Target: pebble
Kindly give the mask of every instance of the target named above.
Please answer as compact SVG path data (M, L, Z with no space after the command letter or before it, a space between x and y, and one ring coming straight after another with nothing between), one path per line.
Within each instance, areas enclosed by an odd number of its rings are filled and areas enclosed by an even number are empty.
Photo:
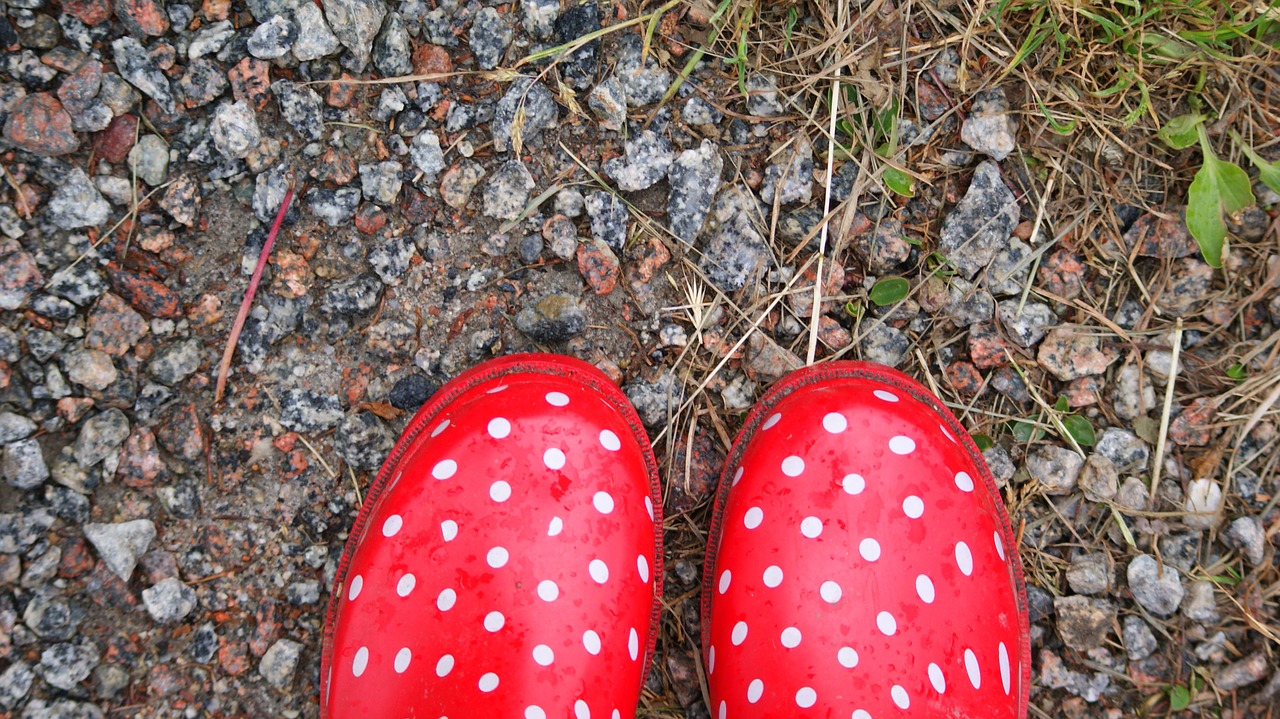
M1031 248L1024 242L1016 237L1010 237L1006 245L996 252L986 273L987 288L996 296L1020 295L1028 279L1031 262Z
M1116 471L1122 474L1141 472L1147 468L1150 452L1148 445L1133 432L1117 427L1109 427L1104 429L1096 446L1096 451L1111 461L1114 465Z
M905 359L910 349L911 341L901 330L887 325L882 321L876 321L867 331L859 343L862 359L895 368Z
M1191 583L1187 590L1187 595L1181 608L1182 614L1189 620L1205 625L1214 625L1221 619L1216 606L1215 587L1214 583L1206 580L1199 580Z
M1212 267L1200 260L1193 257L1178 259L1174 264L1167 283L1155 302L1158 308L1171 316L1186 316L1206 298L1213 286L1214 272Z
M113 57L118 73L143 94L155 101L166 113L173 114L176 110L176 103L167 77L153 62L147 50L133 37L121 37L112 42Z
M70 381L85 387L92 391L102 391L116 381L118 373L109 355L99 350L87 348L78 348L66 352L61 358L63 370Z
M1070 565L1065 574L1067 582L1073 592L1085 595L1094 595L1106 593L1114 584L1114 577L1109 560L1105 554L1096 553L1092 554L1081 554L1072 558Z
M169 345L153 355L147 365L147 372L159 382L165 385L174 386L194 373L200 367L202 346L199 340L189 339Z
M554 31L556 22L560 14L560 0L521 0L520 5L522 25L527 32L536 39L543 40L549 39Z
M377 163L359 165L359 172L364 199L387 206L394 205L401 191L403 182L401 177L402 167L398 162L390 161L385 161Z
M400 13L392 12L387 14L380 32L375 41L372 52L373 63L385 77L397 77L411 74L414 70L410 55L411 51L409 35Z
M1012 478L1016 471L1015 466L1007 450L999 445L995 445L983 452L983 456L998 486L1002 487Z
M1242 516L1232 521L1223 536L1228 545L1240 550L1248 562L1254 566L1262 566L1267 542L1266 533L1259 518L1252 516Z
M228 159L243 159L261 142L261 135L253 109L243 99L235 102L224 102L217 107L209 127L210 135L218 152Z
M620 81L615 76L610 75L595 86L589 94L587 100L588 106L596 116L601 127L607 130L620 131L625 123L627 109L625 91Z
M1084 463L1080 455L1071 450L1054 445L1042 445L1033 448L1027 455L1026 466L1029 474L1044 487L1047 494L1054 495L1062 495L1069 494L1075 488Z
M1073 649L1084 652L1101 646L1105 640L1117 618L1117 611L1115 605L1104 599L1074 595L1055 598L1054 603L1057 630L1064 643Z
M517 158L509 160L503 164L492 175L482 191L483 207L483 215L501 220L515 220L521 215L535 185L534 179L523 162Z
M759 204L749 190L739 186L732 186L723 190L716 196L707 220L707 228L710 238L703 247L699 266L711 282L726 292L735 292L760 278L772 264L772 257L766 242L755 227L756 218L761 216Z
M162 138L156 135L149 134L141 137L129 153L128 160L131 168L138 178L153 188L166 180L169 161L169 147Z
M906 239L907 235L901 221L891 216L880 220L872 230L854 234L851 247L866 264L869 272L876 275L890 273L909 258L913 246ZM979 294L986 296L978 301L986 308L976 313L964 310L964 316L973 321L960 321L956 314L951 315L963 326L979 321L982 314L986 314L989 319L994 304L986 291L974 291L971 285L959 278L953 278L951 289L952 304L968 304Z
M798 135L791 143L790 149L779 154L766 170L761 192L761 199L769 206L797 203L806 204L811 201L814 165L812 144L802 135Z
M577 250L577 262L580 273L597 295L607 295L614 289L621 271L620 263L616 255L602 240L593 240L579 244Z
M615 74L622 84L627 105L633 108L639 108L658 102L672 83L672 74L658 63L653 52L644 53L643 40L639 34L631 33L618 38Z
M5 445L3 449L3 457L0 461L0 472L9 485L20 490L34 489L44 483L49 477L49 471L44 459L40 446L35 439L24 439Z
M1110 393L1113 410L1118 418L1131 420L1149 413L1156 407L1156 396L1154 386L1148 375L1135 364L1126 364L1117 374Z
M145 553L156 535L155 527L151 520L139 519L115 524L90 523L83 526L85 536L97 551L98 555L111 571L123 581L128 582L139 559Z
M1079 697L1088 703L1094 703L1100 700L1103 695L1111 686L1111 676L1103 672L1096 672L1091 675L1067 669L1063 663L1061 658L1047 649L1041 649L1040 654L1040 667L1039 681L1042 686L1054 689L1062 689L1071 694Z
M12 662L0 676L0 708L7 709L17 708L22 699L26 697L35 679L35 673L27 662L20 660Z
M285 15L275 14L256 27L248 41L247 48L250 55L259 59L272 60L282 57L289 53L298 36L298 27L294 21Z
M670 188L667 202L668 224L673 234L691 246L705 225L708 212L719 189L724 161L717 145L709 140L703 140L697 149L685 150L672 162L668 174Z
M568 187L559 191L555 196L554 205L557 214L570 218L579 217L585 210L585 199L578 187Z
M432 130L422 130L411 140L409 153L412 163L423 176L422 181L427 182L433 182L446 165L445 160L438 136Z
M1101 375L1119 356L1118 352L1101 348L1099 335L1074 327L1061 327L1050 331L1040 346L1037 357L1038 363L1060 381L1069 381L1088 376Z
M407 236L389 239L370 250L367 258L372 269L385 284L395 284L404 273L409 269L412 258L416 252L416 246Z
M1160 617L1167 617L1176 612L1183 599L1185 592L1182 580L1177 570L1167 565L1161 567L1155 558L1145 554L1141 554L1130 562L1126 572L1130 590L1134 598L1144 609Z
M567 340L582 333L586 328L585 310L578 299L566 294L550 294L524 307L516 316L515 323L517 328L535 342L542 344L551 344Z
M1156 638L1147 622L1137 615L1129 615L1124 618L1122 626L1122 637L1128 659L1132 661L1139 661L1151 655L1158 646Z
M329 56L337 52L340 47L340 42L330 29L320 8L314 3L300 2L294 9L294 19L298 27L297 36L292 46L292 52L297 61L308 62Z
M183 175L174 179L160 200L159 205L178 224L191 227L195 224L200 212L202 201L199 182L191 175Z
M557 127L559 110L552 93L541 83L530 78L520 77L513 81L507 91L494 108L490 129L496 150L503 153L512 149L513 126L519 109L523 107L523 121L519 134L526 145L537 140L544 130Z
M322 308L327 313L344 316L361 315L373 309L379 302L383 286L377 278L369 274L360 274L345 280L332 283L325 293Z
M313 434L333 428L343 419L343 413L337 396L318 393L312 390L295 388L287 391L281 396L280 404L281 408L280 423L288 429L304 434Z
M976 286L961 278L953 277L950 281L947 294L948 302L944 308L945 312L958 327L967 327L991 321L995 310L995 301L989 292ZM892 220L881 224L871 236L877 238L876 244L892 248L894 243L900 243L899 254L904 247L909 254L910 245L901 239L901 235L896 233L892 235L895 239L883 236L882 230L894 231L893 225L897 220ZM985 364L1004 364L1008 359L1001 351L998 356L990 359ZM982 333L971 330L971 344L981 345ZM996 332L987 344L999 344L995 349L1002 349L1005 345ZM975 364L982 358L974 356ZM867 269L873 270L870 262ZM897 256L896 252L890 259Z
M287 639L279 639L264 653L259 665L259 674L271 685L279 689L286 688L292 679L297 667L303 646L298 642Z
M0 309L16 310L22 306L34 292L40 289L44 279L35 260L28 252L16 251L0 257Z
M605 162L602 168L604 173L616 181L621 190L631 192L647 189L665 177L675 157L671 143L666 137L651 130L644 130L637 136L625 142L625 158L613 158Z
M23 150L40 156L51 157L69 154L79 148L79 140L73 129L71 117L56 97L49 93L36 93L23 97L9 112L4 125L4 139Z
M0 415L0 444L6 444L27 438L36 431L38 426L35 422L28 418L9 411L2 411Z
M440 185L440 193L443 200L447 205L456 209L461 209L466 206L474 189L486 174L484 167L477 160L465 159L460 161L447 170L441 178Z
M311 212L331 227L337 227L346 224L355 214L359 206L362 194L360 189L352 187L343 187L335 190L326 188L316 188L309 191L306 196Z
M117 452L129 434L129 422L123 412L116 408L109 408L84 422L76 439L74 453L77 462L83 469L91 468L109 457L115 460Z
M512 39L512 29L494 7L484 7L476 14L469 35L469 45L472 53L481 69L492 70L500 64Z
M386 427L383 422L370 412L363 412L346 417L336 429L334 443L335 449L345 462L356 469L375 470L379 468L394 444L395 438Z
M415 373L406 376L397 381L388 395L388 401L394 407L411 412L417 411L439 388L439 383L424 374Z
M305 140L318 141L323 137L324 129L323 102L318 93L309 86L295 83L288 80L278 80L270 85L271 92L275 95L282 115L292 128Z
M1009 104L1003 89L993 88L975 93L970 110L961 127L961 139L973 149L989 156L996 161L1002 161L1008 157L1016 147L1016 126L1009 112Z
M187 57L193 61L208 55L215 55L230 40L237 34L230 20L221 20L203 26L195 32L187 47Z
M1224 692L1231 692L1260 680L1268 675L1273 669L1272 664L1265 652L1257 652L1214 672L1213 686Z
M66 230L87 227L95 227L104 223L109 219L111 211L110 205L102 196L89 176L80 167L72 167L57 184L45 212L46 218L60 229Z
M617 196L605 191L598 191L586 196L584 202L585 208L590 220L590 226L592 237L603 242L615 251L622 251L626 241L629 216L626 206Z
M41 653L40 669L44 680L52 686L65 691L73 691L80 682L86 679L99 662L100 654L96 645L91 640L83 639L77 643L65 642L52 645Z
M681 111L681 118L686 124L698 126L717 125L724 119L724 113L702 98L696 95L689 98L685 103Z
M671 371L663 369L657 376L650 380L636 378L621 388L635 409L643 424L651 428L665 426L683 400L683 391L678 381Z
M572 7L561 13L555 24L556 38L557 44L565 44L601 29L600 12L597 3L593 0L589 0ZM600 43L599 37L591 40L563 58L559 64L559 70L566 83L575 88L581 90L588 88L595 79L597 69Z
M1012 341L1024 348L1031 348L1047 334L1048 328L1058 323L1058 319L1049 306L1039 302L1027 301L1019 312L1020 298L1011 298L997 302L997 309L1000 319Z
M351 70L360 73L368 63L374 41L380 29L387 11L383 0L322 0L324 13L332 32L351 53L355 63Z
M1224 499L1221 488L1215 480L1210 478L1195 479L1188 484L1183 510L1186 514L1182 517L1183 524L1192 529L1209 529L1218 525L1222 520L1221 511Z
M196 591L176 577L169 577L142 591L141 596L146 609L154 620L163 624L181 621L195 609L197 602Z
M747 77L745 84L747 92L747 108L748 114L759 117L773 117L784 113L784 109L779 97L779 92L775 77L768 73L753 73Z
M942 226L939 249L966 279L971 278L994 258L997 252L1007 245L1011 233L1019 220L1019 209L1013 194L1003 182L999 168L994 162L986 161L978 166L965 196L946 217Z
M1113 462L1105 455L1099 452L1094 452L1086 460L1078 480L1078 485L1084 493L1085 497L1091 501L1100 502L1109 500L1115 496L1119 488L1119 474Z
M183 105L189 109L202 107L212 102L227 89L229 82L226 74L213 59L203 58L191 62L177 85L178 93L183 99Z

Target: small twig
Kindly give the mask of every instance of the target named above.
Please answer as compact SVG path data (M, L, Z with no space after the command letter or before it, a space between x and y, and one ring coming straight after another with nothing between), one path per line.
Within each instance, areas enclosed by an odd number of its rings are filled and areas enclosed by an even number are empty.
M232 358L258 286L262 273L294 194L294 177L291 170L288 180L288 186L274 222L264 244L244 296L237 316L230 333L219 368L215 392L215 405L221 401L224 391Z
M1167 438L1171 408L1175 391L1175 386L1179 369L1179 357L1182 340L1182 318L1176 318L1171 354L1171 367L1166 383L1166 388L1154 460L1150 490L1150 497L1154 500L1158 490Z

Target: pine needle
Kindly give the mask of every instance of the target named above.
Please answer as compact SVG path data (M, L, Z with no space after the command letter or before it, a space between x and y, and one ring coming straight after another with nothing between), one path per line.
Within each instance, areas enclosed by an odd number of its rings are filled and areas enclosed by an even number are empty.
M215 392L215 404L219 403L223 396L232 358L258 286L262 273L294 194L294 175L290 172L287 189L273 224L260 253L257 264L248 285L237 316L233 325L220 363Z

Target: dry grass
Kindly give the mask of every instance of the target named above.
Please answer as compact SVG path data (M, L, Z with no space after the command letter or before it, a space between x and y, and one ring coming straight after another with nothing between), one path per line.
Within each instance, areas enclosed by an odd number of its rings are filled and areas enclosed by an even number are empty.
M1245 471L1257 474L1263 488L1275 486L1280 466L1280 332L1264 336L1266 304L1280 289L1280 265L1267 269L1280 237L1274 222L1260 242L1236 244L1208 299L1212 311L1176 318L1157 305L1170 289L1174 263L1105 251L1118 238L1123 204L1164 216L1177 212L1200 160L1197 151L1172 152L1156 138L1165 121L1192 110L1210 115L1209 134L1218 157L1239 160L1229 135L1235 131L1265 156L1275 156L1280 126L1280 9L1253 1L995 0L784 2L688 0L629 9L628 16L652 38L652 50L677 78L673 88L684 84L731 116L742 114L742 77L760 70L774 75L789 104L782 137L805 133L818 153L816 206L823 219L799 244L782 240L776 206L754 220L778 266L792 266L730 296L709 283L698 269L699 255L634 206L635 239L661 238L682 262L666 279L685 301L664 309L664 318L685 325L690 341L671 362L684 391L671 423L654 438L668 481L667 561L701 567L713 477L743 414L725 407L719 392L741 375L742 349L753 333L763 332L809 363L860 355L858 341L901 308L911 312L930 278L946 280L946 265L931 258L945 212L961 193L969 170L947 161L974 93L997 86L1006 92L1019 126L1018 147L1001 167L1031 226L1030 274L1019 301L1049 302L1070 323L1120 354L1115 366L1145 364L1152 350L1170 349L1171 337L1194 336L1145 420L1129 424L1116 416L1107 397L1087 413L1092 425L1130 427L1157 447L1155 469L1143 477L1156 497L1191 478L1212 477L1227 493L1226 513L1272 517L1280 491L1259 512L1232 494L1232 478ZM1056 596L1065 590L1066 557L1077 548L1106 554L1120 571L1137 548L1160 557L1159 535L1177 526L1181 509L1166 502L1147 513L1050 496L1021 470L1005 490L1030 582ZM1017 420L1086 455L1064 429L1054 402L1061 388L1026 351L1010 356L1035 400L1026 405L998 392L961 393L945 378L946 356L966 337L935 316L918 332L901 369L929 385L975 434L1024 449L1040 438L1011 439L1010 424ZM1217 532L1209 533L1194 575L1216 583L1222 630L1228 632L1230 659L1280 646L1280 572L1273 566L1250 567L1236 552L1211 549ZM819 295L806 270L838 264L854 279L864 267L848 244L861 213L900 218L920 249L915 265L904 269L912 291L892 306L873 314L859 282L846 283L844 294L792 304L793 295ZM1140 681L1071 652L1075 668L1110 673L1127 715L1169 716L1168 686L1192 685L1190 712L1205 716L1242 698L1212 687L1212 673L1183 660L1195 643L1180 620L1143 616L1160 632L1170 674L1166 682ZM683 717L694 680L704 701L708 691L699 659L697 591L668 597L657 664L662 691L645 691L643 717ZM1036 278L1043 259L1062 247L1075 253L1090 278L1075 297L1058 296ZM1170 444L1169 420L1195 399L1206 399L1218 411L1207 447ZM854 340L844 348L826 348L813 336L820 310L830 301L858 312L842 319ZM930 138L907 146L874 119L895 106ZM835 203L829 196L832 171L846 162L860 168L851 198ZM731 182L747 186L761 170L746 153L729 152ZM1113 320L1125 300L1138 300L1144 311L1131 330ZM914 179L915 197L908 199L885 189L886 173ZM945 100L947 109L930 122L919 113L922 93ZM665 33L664 13L680 16L678 36ZM957 76L945 83L939 74L949 56ZM697 59L711 61L713 73L693 72ZM1053 701L1033 714L1055 716ZM1110 650L1121 657L1125 651L1113 635ZM610 189L583 164L595 185ZM1182 470L1166 473L1165 457ZM1268 536L1280 532L1273 517Z

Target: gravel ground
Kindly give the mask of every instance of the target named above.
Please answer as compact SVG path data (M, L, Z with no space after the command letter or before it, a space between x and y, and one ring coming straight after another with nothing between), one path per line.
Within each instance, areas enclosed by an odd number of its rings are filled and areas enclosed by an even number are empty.
M1262 718L1279 705L1275 550L1277 431L1270 387L1280 317L1273 210L1236 218L1237 252L1220 271L1201 262L1173 203L1145 209L1113 202L1119 225L1052 244L1034 236L1038 208L1017 151L1021 91L960 91L951 49L911 68L923 77L900 121L903 142L929 148L928 183L909 200L886 193L851 160L837 160L828 185L826 139L806 123L783 79L761 71L740 77L709 56L664 104L705 12L667 14L647 51L641 25L624 26L550 64L520 59L653 10L627 4L400 0L209 0L197 5L151 0L7 0L0 24L0 157L5 173L0 215L0 718L317 716L318 646L335 565L364 490L410 414L444 381L489 356L543 349L592 361L622 385L651 431L667 472L668 609L641 716L706 717L696 658L702 538L719 463L745 409L765 385L803 363L812 304L814 240L828 188L837 207L825 261L817 357L861 358L896 366L930 383L984 442L1020 532L1031 597L1036 716L1167 716L1170 687L1192 687L1192 715ZM237 347L224 401L213 402L219 362L249 278L291 181L297 190ZM907 277L911 294L882 308L865 299L883 276ZM1076 446L1056 424L1066 416L1089 423L1097 441ZM1230 356L1249 372L1243 386L1224 374ZM340 82L415 74L420 78L387 84Z

